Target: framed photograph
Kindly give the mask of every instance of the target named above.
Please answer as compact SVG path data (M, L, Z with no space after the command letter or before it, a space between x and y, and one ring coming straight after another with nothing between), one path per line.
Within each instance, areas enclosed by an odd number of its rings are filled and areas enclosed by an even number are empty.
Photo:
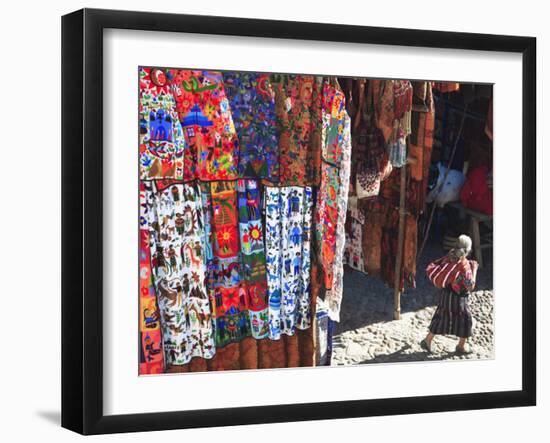
M62 18L62 426L83 434L94 434L522 406L536 404L536 154L536 38L221 17L84 9Z

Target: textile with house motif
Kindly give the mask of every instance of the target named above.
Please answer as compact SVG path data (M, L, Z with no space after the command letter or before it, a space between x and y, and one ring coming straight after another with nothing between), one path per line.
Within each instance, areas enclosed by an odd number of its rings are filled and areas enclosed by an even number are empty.
M173 97L165 71L157 68L148 68L140 67L139 72L139 139L140 145L139 156L140 178L144 180L151 179L184 179L183 166L185 146L185 140L176 109L176 102Z
M186 146L184 161L184 180L190 180L196 178L207 181L234 179L238 178L239 144L232 117L229 102L226 96L221 73L216 71L184 70L171 69L166 72L172 93L176 103L176 109L185 138Z

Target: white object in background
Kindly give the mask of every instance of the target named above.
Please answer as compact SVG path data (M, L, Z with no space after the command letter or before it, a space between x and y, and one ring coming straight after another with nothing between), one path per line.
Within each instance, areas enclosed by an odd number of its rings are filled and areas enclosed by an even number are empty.
M438 206L442 207L447 203L457 201L460 199L460 191L465 182L465 177L463 173L457 170L451 169L446 174L447 168L439 162L437 165L439 172L438 180L435 187L430 192L427 198L427 202L435 201Z

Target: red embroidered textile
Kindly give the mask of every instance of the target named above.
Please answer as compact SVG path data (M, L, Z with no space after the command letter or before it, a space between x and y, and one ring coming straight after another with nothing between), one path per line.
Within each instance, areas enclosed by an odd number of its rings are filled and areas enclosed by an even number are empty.
M439 289L449 288L459 294L473 290L475 286L475 281L478 265L477 261L464 259L456 261L451 259L448 255L431 263L427 266L426 273L429 280Z

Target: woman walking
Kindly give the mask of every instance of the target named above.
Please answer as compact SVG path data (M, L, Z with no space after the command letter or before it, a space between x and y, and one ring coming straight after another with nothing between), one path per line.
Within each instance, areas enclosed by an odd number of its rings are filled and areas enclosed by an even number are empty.
M426 270L428 278L437 288L441 289L440 300L429 327L429 333L420 343L422 348L430 352L432 341L435 335L453 335L459 338L455 351L461 354L466 354L472 351L466 348L466 339L472 335L472 318L468 305L468 296L474 288L478 266L476 261L466 259L471 250L472 242L469 236L462 235L457 238L456 248L450 250L447 255L429 264Z

